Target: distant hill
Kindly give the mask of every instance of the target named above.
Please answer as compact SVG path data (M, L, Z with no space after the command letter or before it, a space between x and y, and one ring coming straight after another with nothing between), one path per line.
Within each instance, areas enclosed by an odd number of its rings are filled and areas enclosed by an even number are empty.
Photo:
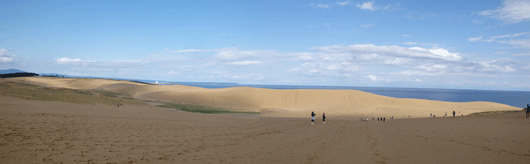
M7 70L0 70L0 74L4 74L19 73L25 73L25 71L23 71L16 69L9 69Z
M35 76L39 76L38 74L34 73L27 72L16 69L10 69L6 70L0 70L0 78L4 78L19 77L26 77Z

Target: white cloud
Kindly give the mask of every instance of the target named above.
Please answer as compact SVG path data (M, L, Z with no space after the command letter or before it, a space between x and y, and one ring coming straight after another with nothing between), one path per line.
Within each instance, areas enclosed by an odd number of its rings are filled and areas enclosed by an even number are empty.
M517 46L522 48L529 49L530 49L530 39L514 39L510 40L504 41L499 41L499 43L505 43Z
M342 62L338 63L334 62L306 62L300 66L286 71L288 72L292 72L305 74L312 75L340 75L344 73L357 71L361 68L360 67L349 62Z
M245 66L254 65L262 63L261 61L238 61L236 62L231 62L226 64L228 65L241 66Z
M215 58L222 60L238 60L242 59L260 57L264 57L273 55L277 54L276 51L266 50L244 50L232 49L229 49L221 51L214 55Z
M249 73L251 74L243 75L239 74L231 75L230 78L234 79L238 79L255 80L261 80L265 77L264 76L258 73Z
M331 53L335 53L342 52L340 53L363 54L376 54L386 56L396 57L419 58L423 58L443 60L450 61L458 61L462 59L457 53L451 53L446 50L440 48L428 50L415 48L408 48L397 46L378 46L371 44L354 44L356 45L342 46L337 45L314 48L322 52Z
M512 54L512 56L530 56L530 51L528 52L524 52Z
M401 35L404 37L410 37L412 35Z
M330 6L326 4L318 4L317 7L323 8L327 8Z
M501 35L489 37L490 38L486 40L482 40L482 42L492 42L498 40L496 39L511 38L522 36L528 34L530 34L530 32L523 32L519 33L511 34ZM501 43L509 43L506 41L498 41Z
M343 1L345 2L336 2L336 4L343 6L348 4L351 2L347 1Z
M523 33L519 33L511 34L503 35L488 37L491 39L507 38L509 38L521 36L527 34L529 34L529 32L521 32Z
M362 9L370 10L372 11L376 10L373 5L374 3L374 1L369 1L371 2L365 2L362 4L357 4L356 6Z
M305 61L310 61L314 60L313 54L311 53L299 53L298 57L297 58L298 60Z
M517 72L510 64L503 61L498 61L494 60L492 61L478 62L474 62L466 61L458 63L432 64L426 64L415 67L413 67L417 70L409 70L398 72L390 73L394 75L415 76L456 76L454 75L463 76L492 76L491 73L498 73Z
M424 65L420 65L413 68L415 68L427 71L444 71L446 70L448 66L445 64L422 64Z
M14 55L7 54L7 53L5 49L0 49L0 64L5 63L13 63L17 62L17 57Z
M431 43L415 42L405 42L402 44L407 45L413 45L428 46L439 46L440 44L435 43Z
M448 51L444 49L440 48L438 49L432 49L428 51L432 53L433 54L435 54L441 56L445 59L459 60L463 57L460 57L458 54L460 53L451 53Z
M55 60L59 63L70 63L81 62L81 59L77 58L76 59L72 59L64 57L63 58L59 58Z
M475 42L482 39L482 36L478 36L480 37L470 38L467 39L471 42Z
M391 5L387 5L383 8L386 10L403 10L405 9L398 7L400 6L402 6L398 3Z
M530 39L511 39L507 40L505 39L512 38L516 38L522 36L524 36L530 34L530 32L521 32L519 33L510 34L494 36L489 37L489 39L485 40L481 40L483 37L475 38L469 38L470 41L476 41L480 40L482 41L483 42L492 42L497 41L495 42L513 45L521 48L530 49Z
M362 24L361 27L366 28L372 27L374 25L372 24Z
M414 50L427 51L426 49L419 47L410 47L412 48L408 48Z
M373 75L369 75L366 77L373 81L376 81L377 79L377 77Z
M422 82L422 80L418 79L414 80L417 82Z
M530 1L526 0L506 0L502 2L503 6L495 10L487 10L480 12L479 11L479 15L490 16L494 18L496 18L503 21L508 24L521 22L524 21L529 21L530 19Z

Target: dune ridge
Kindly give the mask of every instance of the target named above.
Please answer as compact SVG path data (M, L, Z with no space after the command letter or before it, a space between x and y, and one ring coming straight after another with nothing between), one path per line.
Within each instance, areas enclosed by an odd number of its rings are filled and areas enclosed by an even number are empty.
M96 89L127 94L139 99L158 100L177 103L213 106L227 108L244 111L261 112L262 117L308 117L312 110L320 115L324 112L329 116L385 117L404 118L414 118L429 117L430 113L435 113L439 118L447 112L448 116L452 115L454 109L457 116L466 115L471 113L488 111L521 110L520 108L513 107L508 105L490 102L473 102L459 103L417 99L395 98L383 96L355 90L332 90L310 89L294 89L284 90L241 87L214 89L208 89L190 86L172 85L151 85L132 82L102 79L79 79L44 77L15 78L30 83L50 87L56 87L74 89Z

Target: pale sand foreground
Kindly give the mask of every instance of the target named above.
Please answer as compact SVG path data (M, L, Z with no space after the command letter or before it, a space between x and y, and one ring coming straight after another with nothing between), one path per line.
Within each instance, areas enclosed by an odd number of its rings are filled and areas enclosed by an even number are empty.
M414 99L392 98L354 90L320 90L312 89L280 90L243 87L216 89L207 89L196 87L174 85L170 86L154 85L149 85L131 82L99 79L81 79L38 77L11 79L13 80L23 80L29 83L52 87L57 87L75 89L101 89L109 91L128 94L140 99L158 100L188 104L215 106L247 111L261 112L263 117L298 117L307 118L312 110L321 115L324 111L329 117L344 116L372 117L419 118L429 117L434 112L439 118L447 112L450 116L454 109L459 116L477 112L511 110L522 110L517 108L503 104L488 102L477 102L459 103Z
M496 114L450 118L436 118L410 119L362 122L359 118L347 117L336 118L330 117L324 126L319 118L314 126L309 124L309 119L283 118L261 118L253 116L223 115L209 115L183 112L148 106L132 106L118 107L98 105L82 105L58 102L43 102L0 96L0 163L527 163L530 159L530 119L524 118L523 113Z

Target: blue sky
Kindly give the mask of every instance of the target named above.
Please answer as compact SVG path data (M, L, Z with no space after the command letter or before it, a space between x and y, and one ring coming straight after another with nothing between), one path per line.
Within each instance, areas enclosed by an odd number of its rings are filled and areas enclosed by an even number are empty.
M0 69L14 68L39 73L56 73L73 75L192 82L232 82L246 84L319 85L436 88L515 90L530 90L530 1L426 1L353 1L114 1L1 1L0 6Z

